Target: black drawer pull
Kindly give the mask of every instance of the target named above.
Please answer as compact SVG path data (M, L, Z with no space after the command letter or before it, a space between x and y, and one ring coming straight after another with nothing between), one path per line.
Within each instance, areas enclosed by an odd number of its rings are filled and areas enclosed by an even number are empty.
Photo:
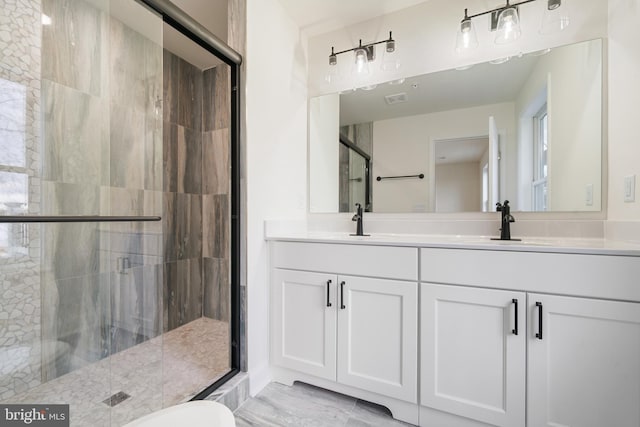
M330 286L332 282L332 280L328 280L326 285L327 285L326 301L326 305L327 307L331 307L332 305L330 301Z
M538 333L536 333L535 337L541 340L543 339L543 306L541 302L536 302L536 304L535 304L538 308Z
M518 299L512 299L512 303L515 304L515 316L514 320L515 320L514 324L515 328L511 330L514 335L518 335Z
M340 284L341 290L340 289L341 297L341 309L345 309L346 307L344 304L344 289L345 283L343 280Z

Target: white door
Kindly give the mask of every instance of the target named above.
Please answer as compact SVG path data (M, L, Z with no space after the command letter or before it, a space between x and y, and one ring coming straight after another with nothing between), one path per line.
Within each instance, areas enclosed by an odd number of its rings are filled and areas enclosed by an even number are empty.
M542 426L619 427L640 427L640 304L533 294L529 294L528 300L530 320L528 351L528 425L534 427Z
M272 361L277 365L331 380L336 380L336 275L274 269L271 307L272 311Z
M497 202L500 202L499 185L499 159L500 155L499 140L499 134L495 119L492 115L489 118L489 211L494 211Z
M417 403L417 283L346 276L338 276L338 382L355 387L413 403Z
M497 426L514 427L525 425L525 377L526 299L524 293L464 287L421 284L421 405Z

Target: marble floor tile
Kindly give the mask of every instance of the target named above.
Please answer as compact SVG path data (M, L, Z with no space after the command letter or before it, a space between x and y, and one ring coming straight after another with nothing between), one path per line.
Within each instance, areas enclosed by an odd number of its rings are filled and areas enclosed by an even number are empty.
M275 383L271 383L256 396L246 401L235 413L237 427L256 426L325 426L329 427L346 426L403 426L408 427L412 425L400 421L394 420L388 410L381 406L303 383L296 383L291 387Z
M186 401L229 371L229 327L227 323L205 318L201 318L181 327L47 382L11 398L1 403L31 403L38 402L70 404L71 426L93 427L100 426L118 426L164 407ZM111 408L102 402L111 395L122 390L131 397Z

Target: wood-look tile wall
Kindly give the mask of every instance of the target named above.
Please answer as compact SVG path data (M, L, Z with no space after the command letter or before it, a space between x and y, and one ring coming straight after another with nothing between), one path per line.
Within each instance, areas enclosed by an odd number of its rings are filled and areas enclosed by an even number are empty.
M214 68L204 71L203 104L203 162L202 166L203 188L203 236L204 278L204 316L229 322L230 310L230 185L230 69L225 63Z
M168 331L203 315L220 320L229 320L229 177L229 67L223 64L203 72L179 57L164 50L164 122L163 126L164 206L164 247L165 267L164 290L164 330Z

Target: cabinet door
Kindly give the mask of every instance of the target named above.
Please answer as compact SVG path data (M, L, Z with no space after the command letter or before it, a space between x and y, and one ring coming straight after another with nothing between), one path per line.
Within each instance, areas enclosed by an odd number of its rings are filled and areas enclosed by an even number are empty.
M528 294L530 319L528 352L528 426L570 426L591 427L614 426L619 427L640 426L640 304L532 294ZM542 314L542 336L536 336L540 331L540 314Z
M274 269L272 281L272 353L273 361L277 365L335 381L336 377L336 275Z
M524 293L443 285L421 284L421 405L497 426L525 426L525 391L526 297Z
M346 276L338 276L338 382L413 403L417 403L417 283Z

